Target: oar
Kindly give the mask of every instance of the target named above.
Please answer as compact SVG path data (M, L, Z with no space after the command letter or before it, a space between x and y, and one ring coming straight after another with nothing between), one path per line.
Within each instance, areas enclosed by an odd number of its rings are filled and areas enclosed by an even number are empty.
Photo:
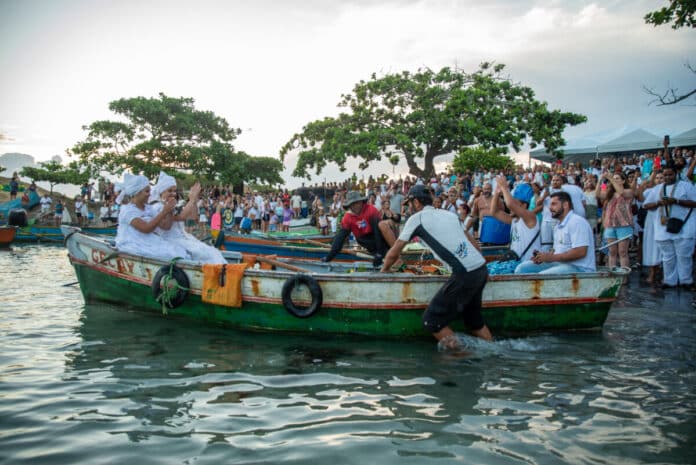
M603 246L597 248L594 250L598 251L602 250L611 246L619 243L625 240L630 239L633 235L634 234L630 234L615 241L607 244Z
M347 249L341 249L340 253L343 253L356 256L360 258L369 259L374 259L373 255L361 252L351 250ZM309 239L304 239L304 241L310 244L318 246L325 249L330 249L331 247L330 245L317 241Z
M275 266L285 268L294 271L305 273L311 273L311 271L304 268L285 263L280 261L276 260L270 256L255 256L256 260L260 262L270 264Z

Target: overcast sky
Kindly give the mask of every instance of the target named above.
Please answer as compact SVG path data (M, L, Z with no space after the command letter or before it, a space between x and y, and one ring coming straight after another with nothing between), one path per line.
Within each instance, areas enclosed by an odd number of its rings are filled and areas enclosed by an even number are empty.
M125 97L168 95L194 97L198 109L212 111L243 131L234 146L253 155L276 156L282 145L311 120L335 115L340 95L371 74L453 66L474 72L482 60L504 63L511 79L533 88L553 108L585 114L589 122L566 131L567 140L641 127L658 135L679 133L696 126L696 108L692 97L691 105L652 107L642 85L663 89L670 85L684 90L696 87L696 77L683 66L688 60L696 67L696 31L645 25L642 16L668 2L635 0L602 2L570 1L487 1L449 0L395 1L359 0L255 1L0 0L0 132L11 139L0 142L0 153L15 152L27 153L41 161L60 154L86 136L81 127L98 119L114 118L107 108L110 101ZM331 167L319 177L338 181L355 170L351 167L346 175Z

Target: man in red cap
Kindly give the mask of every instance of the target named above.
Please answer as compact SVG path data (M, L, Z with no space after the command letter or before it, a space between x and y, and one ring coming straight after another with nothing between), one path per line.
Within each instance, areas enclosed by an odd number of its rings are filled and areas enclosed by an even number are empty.
M322 261L326 262L330 261L340 252L346 239L352 233L359 244L375 256L373 266L380 266L387 249L397 239L388 224L389 220L382 220L382 214L372 205L367 202L367 198L356 191L349 191L342 207L347 210L341 222L340 229L334 238L331 249L327 256L323 257Z

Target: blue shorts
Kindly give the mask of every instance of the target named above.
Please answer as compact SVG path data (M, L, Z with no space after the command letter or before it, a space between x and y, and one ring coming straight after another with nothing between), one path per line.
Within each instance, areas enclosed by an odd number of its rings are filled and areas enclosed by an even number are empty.
M633 230L632 226L623 226L621 227L609 228L605 228L604 232L603 237L607 239L623 239L629 237L633 235Z

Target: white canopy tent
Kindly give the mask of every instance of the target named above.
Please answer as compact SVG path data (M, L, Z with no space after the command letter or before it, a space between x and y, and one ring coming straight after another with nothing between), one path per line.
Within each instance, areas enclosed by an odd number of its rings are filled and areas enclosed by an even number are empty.
M630 153L638 151L650 151L659 149L663 147L663 138L654 135L642 129L636 130L607 142L598 146L598 154L615 154Z
M635 153L641 154L645 152L654 151L663 147L663 136L657 136L643 129L636 129L602 143L594 143L590 140L581 140L571 141L562 148L564 155L564 161L585 163L599 157L613 155L631 155ZM670 147L696 147L696 129L695 128L670 138ZM543 147L530 151L530 158L546 162L555 162L555 157L547 152Z
M670 145L676 147L696 147L696 128L694 128L671 138Z

